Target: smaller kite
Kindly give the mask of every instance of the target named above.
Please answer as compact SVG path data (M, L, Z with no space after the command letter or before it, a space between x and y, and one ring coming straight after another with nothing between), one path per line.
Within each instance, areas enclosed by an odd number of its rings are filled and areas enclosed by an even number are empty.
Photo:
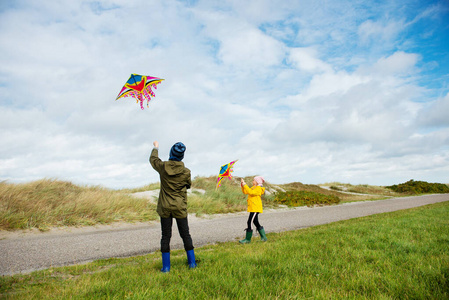
M143 104L144 99L148 100L147 101L147 107L149 107L148 104L152 97L156 97L152 89L152 88L157 89L157 85L161 83L163 79L155 77L148 76L135 74L132 74L121 90L116 99L117 100L120 98L131 97L135 98L138 103L140 100L140 105L142 110L144 109Z
M220 171L218 176L216 189L218 189L221 185L221 181L225 178L227 177L230 181L232 177L233 167L233 165L239 160L236 160L229 163L222 166L221 165Z

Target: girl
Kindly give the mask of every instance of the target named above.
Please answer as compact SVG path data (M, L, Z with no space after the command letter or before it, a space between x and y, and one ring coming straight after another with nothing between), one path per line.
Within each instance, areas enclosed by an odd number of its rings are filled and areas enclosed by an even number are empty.
M265 188L263 186L264 180L262 176L255 176L252 183L253 186L250 189L242 177L241 184L242 192L248 196L247 201L248 207L247 211L250 212L249 217L247 222L246 237L245 239L238 241L243 244L250 243L251 241L253 231L251 227L251 222L255 225L263 242L268 241L263 227L259 224L258 217L259 213L262 213L263 211L261 196L265 192Z

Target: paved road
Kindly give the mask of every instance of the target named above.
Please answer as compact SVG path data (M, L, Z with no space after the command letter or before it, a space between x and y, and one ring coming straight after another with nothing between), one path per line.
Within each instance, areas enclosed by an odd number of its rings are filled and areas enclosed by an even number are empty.
M160 226L158 221L124 228L120 227L110 227L83 232L74 231L56 234L48 233L10 237L0 240L0 275L10 275L18 273L25 273L54 266L72 265L112 257L127 257L146 254L159 250L160 242ZM439 202L449 201L449 194L443 194L391 199L377 201L357 202L333 206L310 208L284 209L266 211L259 218L267 233L287 231L354 218L416 207ZM208 219L196 218L189 218L189 223L193 240L196 247L204 245L240 239L244 236L244 228L246 227L247 213L237 213L224 215ZM172 249L183 249L182 242L174 224L171 245Z

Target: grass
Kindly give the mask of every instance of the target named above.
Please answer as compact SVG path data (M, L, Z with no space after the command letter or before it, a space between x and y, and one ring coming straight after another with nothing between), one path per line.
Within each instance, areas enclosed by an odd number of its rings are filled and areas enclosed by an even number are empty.
M185 251L172 251L172 271L167 274L160 273L161 264L160 253L131 258L102 260L87 264L35 272L27 275L4 276L0 278L0 298L11 299L233 299L431 299L448 299L449 295L449 214L449 201L412 209L348 220L300 230L280 233L268 233L268 243L254 242L247 245L231 242L206 246L195 250L200 267L189 271L186 263Z
M381 196L390 197L394 197L401 196L401 194L397 193L386 187L380 186L376 186L365 184L354 185L346 183L333 182L329 183L323 184L323 186L329 186L332 190L337 191L341 191L353 193L365 194Z
M109 224L115 222L143 222L157 219L156 205L145 199L141 199L130 196L132 193L158 189L160 183L154 183L135 189L112 190L96 186L78 186L71 183L52 179L44 179L22 184L12 184L5 182L0 182L0 230L37 229L44 231L53 227L78 226L87 226L99 224ZM216 177L197 177L193 179L192 188L205 190L204 194L194 192L188 198L188 207L189 213L194 213L200 216L204 214L231 213L246 210L246 196L242 194L238 177L231 181L225 180L220 188L216 190ZM338 197L340 202L346 202L383 199L387 196L396 196L401 195L383 187L363 186L354 186L335 183L329 185L335 189L328 190L316 185L306 185L298 182L281 185L276 185L265 182L267 192L262 198L264 208L274 208L279 207L280 203L276 202L275 194L283 191L310 192L326 196L325 198ZM365 195L343 193L344 190L356 191ZM246 182L252 182L252 176L244 178Z
M141 187L130 189L124 189L120 190L121 192L130 193L134 193L148 191L159 189L160 189L160 183L158 182L156 183L151 183L147 185Z
M44 179L22 184L12 184L0 181L0 230L30 229L35 228L44 231L53 227L76 226L86 226L100 224L107 224L115 222L142 222L158 219L156 212L156 205L146 199L136 198L129 195L133 193L156 189L160 187L159 182L135 189L112 190L96 186L78 186L71 183L52 179ZM195 213L199 215L206 214L229 213L246 210L246 197L242 193L239 184L234 181L222 185L218 191L215 187L215 177L194 179L193 187L203 189L207 192L204 195L200 193L193 193L188 197L189 213ZM273 196L263 196L264 206L269 207L276 206Z
M77 186L71 183L48 179L22 184L9 184L4 182L0 183L0 229L7 230L36 228L43 230L57 226L75 226L104 224L121 221L132 222L153 220L157 218L154 205L143 199L137 199L124 192L110 190L99 187L85 187Z
M286 192L278 192L275 197L275 200L280 203L295 207L302 206L306 206L310 207L336 204L340 203L340 198L336 196L330 195L325 195L318 193L314 192L302 191L290 191Z

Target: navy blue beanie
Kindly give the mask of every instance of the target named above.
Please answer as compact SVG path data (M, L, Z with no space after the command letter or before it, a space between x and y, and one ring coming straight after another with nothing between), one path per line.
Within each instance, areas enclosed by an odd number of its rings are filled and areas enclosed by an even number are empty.
M180 161L184 158L184 153L186 149L185 145L181 142L179 142L175 144L171 147L169 160Z

